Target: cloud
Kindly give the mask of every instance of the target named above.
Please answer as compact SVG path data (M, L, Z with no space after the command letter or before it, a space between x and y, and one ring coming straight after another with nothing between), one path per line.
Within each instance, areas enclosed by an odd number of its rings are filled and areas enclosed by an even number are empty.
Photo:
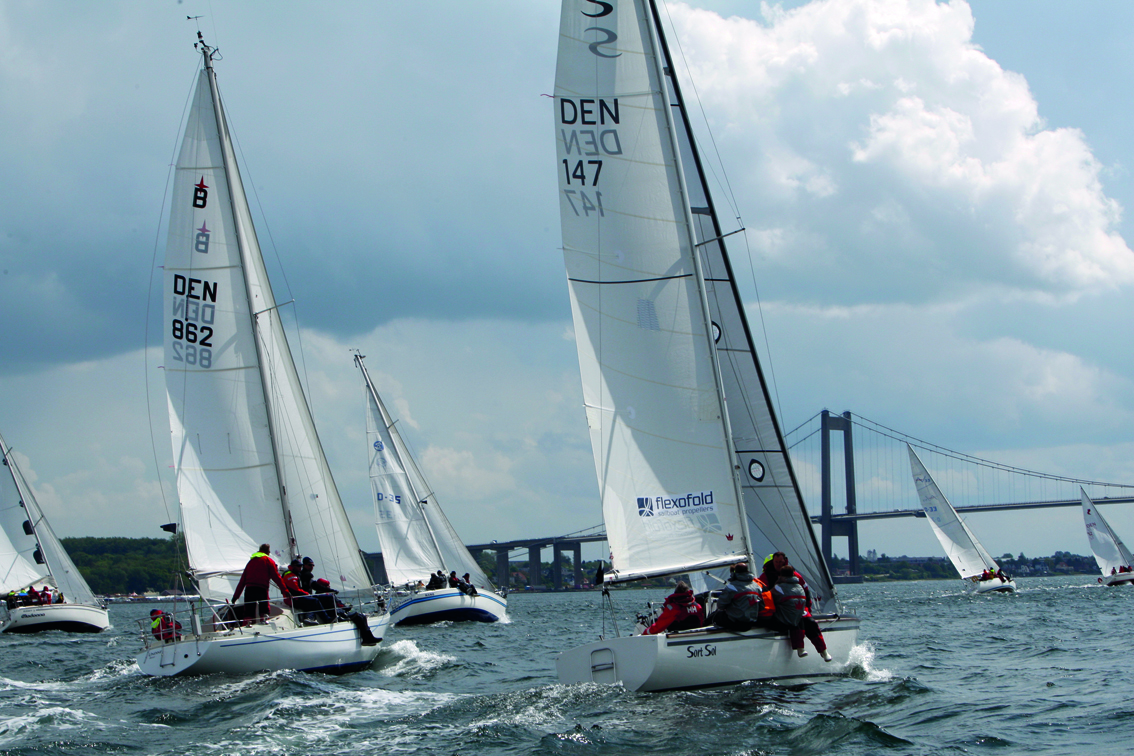
M671 11L686 61L717 136L717 142L760 255L764 289L832 304L958 299L988 289L1073 296L1134 284L1134 256L1117 230L1122 208L1102 190L1100 166L1079 129L1046 129L1024 76L1005 70L972 42L973 14L962 0L823 0L787 12L764 5L765 23L674 5Z

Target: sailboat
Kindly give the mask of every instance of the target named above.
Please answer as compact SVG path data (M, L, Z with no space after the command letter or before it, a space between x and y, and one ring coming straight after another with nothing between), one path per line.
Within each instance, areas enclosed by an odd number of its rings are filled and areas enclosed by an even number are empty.
M0 473L0 592L8 595L7 601L0 605L0 632L27 633L49 630L61 630L71 632L99 632L111 627L105 606L94 594L56 537L18 466L11 449L1 436L0 447L4 468ZM38 587L49 586L52 603L28 602Z
M714 627L657 635L617 635L566 651L557 658L560 681L621 683L628 689L648 691L713 686L751 680L802 679L845 673L859 628L858 618L841 613L835 586L811 526L762 373L672 63L654 0L563 0L555 91L555 114L563 246L585 405L612 563L606 585L661 576L704 575L744 560L760 570L754 556L783 550L811 588L816 616L835 661L826 664L817 654L797 659L785 636L761 628L736 634Z
M355 361L362 375L367 406L367 437L370 461L369 469L375 506L375 520L386 571L390 582L405 589L405 596L396 596L390 610L392 624L413 624L467 620L494 622L505 617L507 604L505 596L496 593L492 584L450 524L380 397L363 362L364 357L356 352ZM450 587L427 590L417 582L428 579L438 570L469 576L469 584L475 588L475 595Z
M1083 514L1089 542L1102 576L1098 581L1108 586L1127 584L1134 584L1134 557L1129 550L1103 517L1085 491L1081 488Z
M1014 580L1003 576L997 563L984 548L938 487L911 446L907 444L912 474L925 515L948 557L958 572L962 580L970 581L975 587L975 593L999 592L1004 593L1016 592L1017 587Z
M216 49L198 41L203 62L176 167L164 273L165 374L180 513L191 573L200 596L169 618L182 627L175 638L160 639L146 621L142 634L146 646L137 663L149 675L236 673L296 669L305 671L348 672L368 667L378 653L378 645L364 645L365 630L346 620L307 627L287 604L273 599L270 620L251 625L229 601L250 557L262 542L271 545L274 559L284 564L303 555L315 560L316 569L344 601L350 601L372 635L380 641L390 617L380 605L332 477L294 363L262 257L237 165L213 65Z

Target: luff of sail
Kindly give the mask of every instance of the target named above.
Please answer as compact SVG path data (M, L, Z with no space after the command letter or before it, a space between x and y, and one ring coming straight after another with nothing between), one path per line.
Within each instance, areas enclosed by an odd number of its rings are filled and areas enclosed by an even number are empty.
M749 556L708 310L678 152L650 14L644 3L563 3L555 94L557 141L563 245L586 410L616 581L714 567Z
M165 369L178 493L189 559L204 597L228 599L249 556L263 541L272 544L277 558L312 555L321 574L340 590L360 589L370 582L325 459L293 361L262 258L236 163L212 66L206 52L177 162L164 273Z
M720 223L702 165L665 35L660 32L661 22L656 3L649 4L664 61L663 69L684 175L697 251L701 264L736 461L741 480L750 545L759 571L763 557L778 550L786 553L796 571L805 576L818 611L835 611L837 592L809 519L754 345Z
M1081 487L1081 498L1084 520L1090 545L1096 561L1103 575L1108 576L1122 568L1134 567L1134 557L1098 510L1095 504Z
M943 494L912 447L907 444L912 472L922 507L932 528L948 557L963 579L980 576L986 568L995 573L1000 567L983 547Z
M355 360L362 374L367 407L367 437L370 454L369 468L375 507L375 521L387 574L391 582L398 585L428 580L428 576L440 569L469 575L473 586L492 589L492 584L462 542L441 508L374 385L360 355L356 355Z

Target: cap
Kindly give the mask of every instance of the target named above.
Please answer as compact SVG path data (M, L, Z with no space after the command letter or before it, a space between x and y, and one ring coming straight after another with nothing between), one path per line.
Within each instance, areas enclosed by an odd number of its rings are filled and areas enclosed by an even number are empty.
M307 556L309 557L303 557L302 560L302 564L310 564L314 565L314 561L311 557Z
M151 616L153 616L162 612L162 610L156 608L151 610L150 615Z

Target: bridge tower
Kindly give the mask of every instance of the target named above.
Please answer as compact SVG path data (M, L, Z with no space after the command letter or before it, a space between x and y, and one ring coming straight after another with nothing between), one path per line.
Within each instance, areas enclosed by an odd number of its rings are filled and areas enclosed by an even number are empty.
M830 437L831 431L842 431L843 437L846 501L846 514L853 515L857 513L856 506L853 446L851 413L847 411L840 416L833 415L827 410L822 410L821 418L821 546L824 557L830 565L832 558L832 537L847 537L848 543L849 569L852 581L861 580L859 566L859 546L856 519L833 521L832 516L831 473L831 450Z

